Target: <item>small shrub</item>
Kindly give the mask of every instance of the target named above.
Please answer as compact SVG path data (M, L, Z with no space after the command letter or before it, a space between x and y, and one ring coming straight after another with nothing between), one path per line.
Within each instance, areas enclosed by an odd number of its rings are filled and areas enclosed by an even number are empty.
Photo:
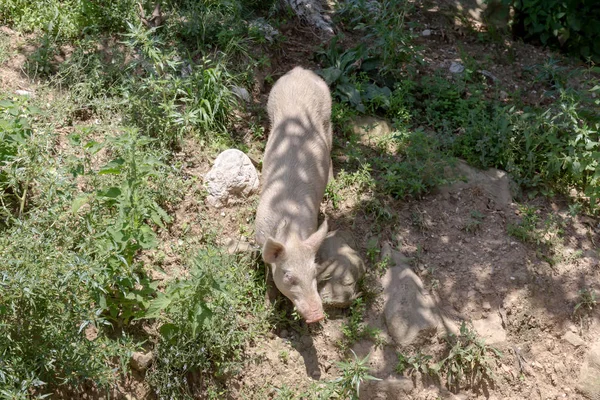
M123 89L123 103L127 108L130 121L150 136L158 138L167 146L177 145L186 134L196 134L205 139L211 139L213 134L223 134L228 126L230 115L235 103L233 95L229 89L233 80L223 64L205 59L201 65L187 64L179 60L174 51L167 52L161 38L154 34L153 30L145 30L141 26L137 27L130 25L127 44L134 52L138 52L142 55L131 68L143 71L141 74L133 75Z
M431 361L433 357L429 355L425 355L418 351L415 355L411 356L406 356L402 353L398 353L398 363L396 366L395 370L398 374L402 374L406 373L409 377L410 376L418 372L419 373L427 375L437 375L437 371L431 368L432 363Z
M334 386L335 393L341 398L355 400L359 400L360 386L364 381L381 380L370 375L369 374L369 368L367 364L370 354L363 359L359 359L353 350L354 360L351 361L337 362L337 365L343 375L331 382Z
M427 193L432 189L446 182L444 175L444 170L451 162L450 158L445 156L436 138L419 130L412 132L402 130L395 133L393 139L398 149L396 154L392 156L382 156L373 160L378 179L378 184L382 191L397 198L418 198Z
M150 305L144 318L158 318L162 323L160 328L161 339L156 348L157 361L149 374L149 380L158 398L192 398L206 389L207 384L193 385L191 375L199 373L210 381L210 376L230 376L239 372L243 364L244 348L254 336L265 331L267 326L267 314L264 308L264 283L257 275L257 270L249 267L248 259L224 255L216 248L210 246L202 250L192 261L189 278L175 280L168 285L164 294L159 295Z
M581 312L590 312L594 310L598 303L596 297L595 291L591 288L583 288L578 293L579 296L578 301L574 308L574 313Z
M597 62L600 58L600 12L595 1L591 0L575 1L577 0L559 1L527 0L518 1L512 0L503 0L503 3L514 7L516 13L514 22L515 32L521 35L526 39L537 40L544 45L553 46L586 59L590 57Z
M135 0L123 0L113 1L106 4L99 4L86 0L50 0L42 2L31 0L5 0L0 5L0 17L3 23L11 23L21 30L27 31L44 32L58 39L72 39L84 33L89 34L103 31L116 32L123 28L126 20L133 20L136 16L137 9Z
M333 97L338 99L342 102L348 103L358 111L365 114L368 108L372 112L380 108L387 109L389 105L390 89L386 86L379 86L374 79L374 75L378 67L378 59L372 56L366 46L362 44L352 49L344 51L337 43L338 38L336 36L330 43L328 49L316 53L327 67L321 70L317 71L332 88Z
M435 374L446 374L447 387L452 390L458 391L462 383L464 382L471 387L477 386L483 383L490 385L494 381L493 364L492 364L494 357L500 357L501 353L493 347L488 346L463 322L461 325L459 335L450 334L447 338L448 351L447 356L431 368Z
M377 344L381 344L380 331L363 323L366 307L363 299L359 297L356 299L351 307L350 312L349 320L343 324L341 328L343 337L337 344L342 351L346 351L348 349L359 340L366 338L374 340Z
M0 106L0 215L4 220L4 225L8 224L10 218L18 209L18 215L22 215L25 209L29 187L32 179L36 174L35 165L30 161L40 149L32 143L30 139L33 133L29 120L41 111L35 107L19 101L2 100Z

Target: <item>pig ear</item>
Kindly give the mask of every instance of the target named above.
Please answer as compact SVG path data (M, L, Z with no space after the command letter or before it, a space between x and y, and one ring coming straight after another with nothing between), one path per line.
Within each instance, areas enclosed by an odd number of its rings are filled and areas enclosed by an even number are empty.
M305 245L317 251L326 237L328 229L328 225L327 220L324 220L319 229L308 238L304 242Z
M269 237L265 243L263 247L262 256L264 261L269 264L274 264L281 260L285 252L285 246L281 243L276 241Z

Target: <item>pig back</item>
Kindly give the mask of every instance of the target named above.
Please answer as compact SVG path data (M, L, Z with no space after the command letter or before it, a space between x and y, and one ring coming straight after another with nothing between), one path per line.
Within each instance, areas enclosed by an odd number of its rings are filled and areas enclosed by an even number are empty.
M256 237L258 245L262 245L269 236L285 242L291 235L295 235L300 239L305 239L316 231L319 207L323 197L329 174L332 139L331 126L331 96L326 83L312 71L296 67L278 80L271 91L267 106L271 124L271 128L263 160L261 196L256 215Z

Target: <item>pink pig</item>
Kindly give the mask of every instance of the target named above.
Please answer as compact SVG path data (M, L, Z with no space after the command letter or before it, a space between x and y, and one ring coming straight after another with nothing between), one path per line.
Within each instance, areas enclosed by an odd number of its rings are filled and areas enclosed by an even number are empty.
M270 93L267 106L271 124L271 129L264 156L262 171L262 189L255 222L256 241L262 248L263 261L271 265L274 281L278 289L293 302L300 315L310 324L324 319L322 302L317 290L317 266L315 256L327 234L328 226L325 220L317 230L319 209L328 180L332 174L331 163L332 132L331 127L331 96L327 84L313 72L297 66L280 78L273 87Z

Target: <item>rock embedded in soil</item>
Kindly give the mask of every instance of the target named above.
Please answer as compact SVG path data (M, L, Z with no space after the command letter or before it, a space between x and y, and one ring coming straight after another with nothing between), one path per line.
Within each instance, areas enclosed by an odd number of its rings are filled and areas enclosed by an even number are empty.
M571 331L567 331L563 336L563 340L575 347L578 347L585 346L585 342L580 336L575 333Z
M394 266L389 268L382 280L384 290L383 294L384 300L384 316L389 334L398 345L406 346L414 343L424 336L433 336L441 327L452 332L458 331L455 324L443 317L432 298L425 289L421 280L406 263L406 258L400 253L391 249L390 245L384 245L382 252L382 257L390 257Z
M382 138L387 136L393 132L393 129L391 125L387 120L371 116L360 116L352 120L352 131L361 138L360 142L365 145L371 145L377 143Z
M457 193L463 190L477 187L485 192L488 197L493 201L496 209L501 210L506 208L512 203L512 195L510 189L510 180L508 174L504 171L493 168L484 171L470 166L466 162L459 160L454 171L447 170L448 177L465 178L466 182L460 180L451 184L443 186L436 190L443 195Z
M364 400L387 400L406 399L407 394L411 393L414 388L412 381L408 378L403 377L399 378L390 377L377 381L366 381L361 384L360 388L359 399Z
M504 329L502 325L502 317L497 313L492 313L483 319L473 321L473 326L478 335L485 340L485 343L489 345L497 345L505 343L507 339L506 331Z
M153 358L153 353L151 352L146 353L140 352L134 352L131 357L130 361L130 365L135 371L143 372L147 370L152 362Z
M250 103L252 99L250 94L247 89L237 86L233 86L231 89L232 93L238 97L240 99L247 103Z
M360 294L357 290L357 285L360 280L364 276L366 268L364 263L357 251L352 248L348 243L352 243L351 235L345 232L336 231L330 232L321 246L317 255L318 269L318 290L324 305L335 307L348 307Z
M459 74L463 72L465 68L461 63L456 62L452 62L450 67L449 70L451 73L455 74Z
M598 341L592 345L587 354L584 363L581 368L580 371L577 389L589 399L594 400L600 400L600 341Z
M259 186L258 174L252 162L248 156L242 152L236 149L228 149L218 155L211 170L206 175L204 179L204 183L208 192L207 201L209 205L218 208L234 204L245 198L258 190Z

